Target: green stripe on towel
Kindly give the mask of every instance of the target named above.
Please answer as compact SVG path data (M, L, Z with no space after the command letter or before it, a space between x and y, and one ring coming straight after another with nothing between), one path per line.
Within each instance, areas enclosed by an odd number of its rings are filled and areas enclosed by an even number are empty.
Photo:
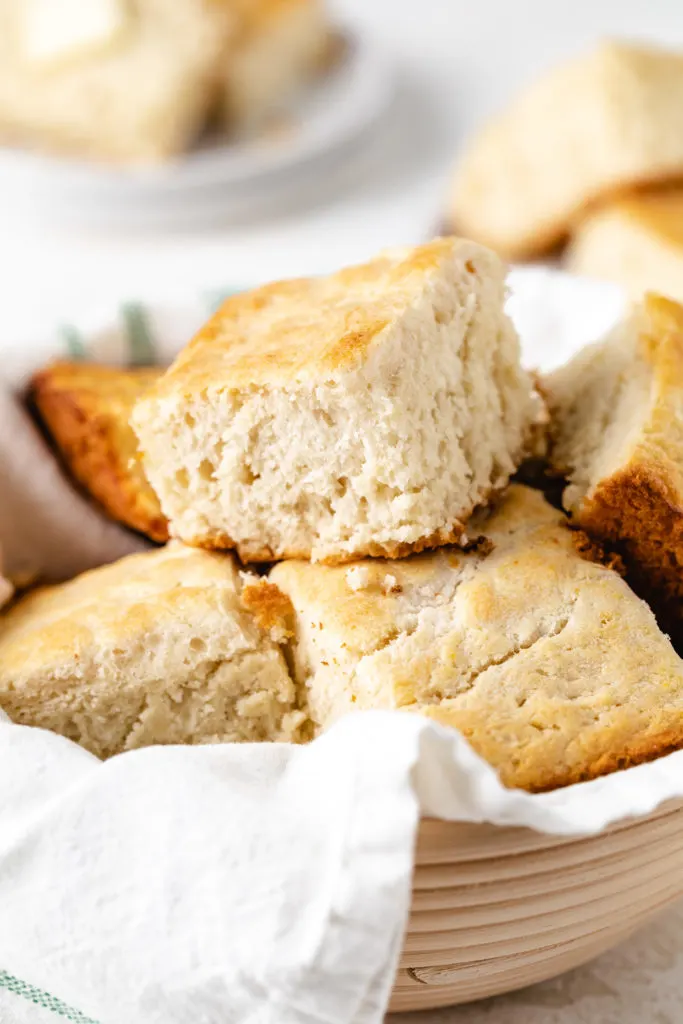
M62 1018L77 1024L99 1024L93 1019L70 1007L61 1000L9 974L5 970L0 970L0 988L28 1001L41 1008L49 1011Z
M65 324L58 328L58 335L65 350L69 358L76 361L81 361L86 359L87 353L87 348L81 333L76 327L71 324Z
M217 290L206 293L204 301L210 314L215 313L226 300L234 295L239 294L240 290L235 288L229 289L225 289Z
M139 303L130 302L121 307L121 316L124 323L128 343L129 361L130 365L138 367L156 365L157 359L156 349L147 313L145 307Z

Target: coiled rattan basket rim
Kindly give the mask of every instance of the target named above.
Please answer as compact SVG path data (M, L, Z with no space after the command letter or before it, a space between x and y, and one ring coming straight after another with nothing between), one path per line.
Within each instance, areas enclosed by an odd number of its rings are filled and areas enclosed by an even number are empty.
M649 918L683 894L683 799L666 801L649 815L624 819L597 835L551 836L528 829L422 819L418 835L411 910L390 1007L394 1011L426 1009L465 1002L517 989L555 976L595 957L632 933Z

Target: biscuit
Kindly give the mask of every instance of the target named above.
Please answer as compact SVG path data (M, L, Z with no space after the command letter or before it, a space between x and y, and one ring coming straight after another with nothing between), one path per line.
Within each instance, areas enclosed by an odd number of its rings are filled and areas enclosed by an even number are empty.
M649 293L639 307L604 340L583 350L571 362L547 377L544 386L551 408L553 442L550 457L555 472L569 478L562 501L576 522L589 534L611 546L621 556L635 586L656 604L680 611L683 594L683 308L674 302Z
M504 486L521 461L543 407L529 376L520 366L518 336L504 311L505 269L494 254L468 241L441 239L416 248L396 251L327 277L279 282L229 299L159 381L139 400L132 417L144 454L145 467L175 537L198 546L236 548L243 560L266 561L290 556L323 561L343 561L360 554L397 557L460 539L472 510Z
M11 581L5 578L0 571L0 608L13 598L14 592L14 586Z
M296 614L291 656L297 682L307 690L310 714L319 729L353 710L377 708L413 711L457 729L498 772L504 784L537 792L585 780L652 758L683 746L683 663L659 629L650 610L616 573L581 556L581 540L568 528L563 513L550 507L539 492L512 484L497 510L477 525L489 541L468 553L450 547L399 562L367 561L348 566L318 566L298 560L278 563L268 578L291 599Z
M135 402L162 373L158 368L120 370L93 364L60 362L35 375L30 386L30 397L69 471L91 496L95 498L111 517L159 542L168 540L168 528L157 498L147 480L139 457L137 439L128 421Z
M34 54L35 15L29 16L37 0L0 0L0 135L3 139L115 162L157 162L185 150L202 131L218 91L220 72L235 20L230 4L204 0L137 0L136 4L116 3L120 10L116 30L94 48L68 49L47 59ZM40 18L55 18L48 10Z
M632 195L593 210L576 226L565 260L567 269L575 273L617 282L634 298L641 298L646 291L653 290L683 302L683 189L671 187Z
M449 212L450 221L456 230L494 248L509 259L531 258L561 241L587 204L629 187L678 178L683 172L683 133L680 126L680 110L683 103L683 54L641 45L610 42L551 71L527 89L509 108L493 120L471 141L455 174Z
M275 115L283 111L296 95L321 69L330 44L330 31L322 0L242 0L236 6L241 15L240 26L225 63L223 77L223 109L225 122L229 130L257 130Z
M158 551L130 556L114 564L87 573L70 582L30 593L0 617L0 706L16 723L48 729L70 738L101 758L150 744L299 739L305 723L278 641L285 635L288 604L281 598L276 603L257 578L242 577L231 555L207 553L172 544Z

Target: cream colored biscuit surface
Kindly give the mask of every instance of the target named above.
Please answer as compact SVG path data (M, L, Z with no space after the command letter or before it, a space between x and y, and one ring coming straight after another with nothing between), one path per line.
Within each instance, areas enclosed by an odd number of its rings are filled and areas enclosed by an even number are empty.
M284 636L287 604L274 598L257 578L242 579L231 555L215 555L172 544L158 551L129 557L58 586L39 590L21 599L0 618L0 707L17 723L46 728L71 738L102 758L148 744L298 739L304 721L278 642Z
M551 406L553 445L550 458L556 472L569 478L563 501L577 523L592 535L615 549L624 559L636 583L657 604L661 603L669 616L679 617L683 593L683 306L655 294L648 294L642 304L604 340L583 350L569 364L548 377L543 386Z
M50 6L45 0L0 0L0 135L4 140L118 162L158 161L185 149L202 131L218 91L221 69L236 19L229 4L215 0L119 0L121 15L111 36L99 39L96 46L67 47L46 56L45 40L41 38L40 56L35 47L36 18L25 15L29 5ZM91 8L102 0L87 0Z
M263 127L275 116L286 111L300 91L311 85L317 73L322 73L326 54L331 45L331 32L323 0L247 0L236 5L241 15L238 31L224 64L223 77L223 111L228 130L255 130Z
M653 290L683 302L683 189L671 187L632 195L624 199L597 208L577 224L565 260L566 268L575 273L616 282L624 287L632 298L641 298L645 292Z
M657 626L653 614L616 573L582 557L583 541L568 529L563 515L548 505L540 493L515 485L508 490L498 509L477 524L487 540L468 553L451 548L401 561L357 563L353 566L323 567L300 561L279 563L269 577L293 602L296 618L292 655L298 683L307 688L313 720L324 728L353 709L384 708L417 712L458 729L498 771L506 784L533 790L547 789L600 775L683 745L683 664Z
M532 257L560 241L584 207L626 187L681 177L683 170L683 133L680 126L680 111L683 100L683 54L637 44L610 42L551 70L535 82L472 139L456 170L448 213L454 229L489 245L510 258Z

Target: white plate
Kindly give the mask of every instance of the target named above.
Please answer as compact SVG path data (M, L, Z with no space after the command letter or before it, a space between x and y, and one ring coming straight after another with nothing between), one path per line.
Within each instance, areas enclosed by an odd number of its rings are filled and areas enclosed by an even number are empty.
M221 137L208 139L187 154L161 165L141 167L115 167L12 148L0 149L0 186L4 202L39 205L56 220L74 219L80 222L162 224L203 222L209 216L242 219L265 204L281 203L327 167L355 157L372 130L388 111L395 93L395 78L390 60L371 41L345 33L346 49L339 63L296 99L284 116L293 124L290 131L239 141L228 141Z

